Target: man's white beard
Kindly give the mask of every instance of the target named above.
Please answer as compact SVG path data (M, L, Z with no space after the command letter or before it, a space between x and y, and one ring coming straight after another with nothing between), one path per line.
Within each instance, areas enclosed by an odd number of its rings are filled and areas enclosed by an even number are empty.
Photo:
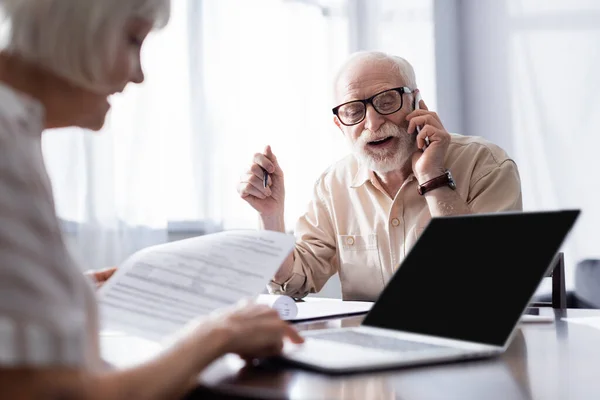
M365 129L354 143L349 139L353 151L360 163L370 170L379 173L385 173L401 169L412 156L416 148L416 134L410 134L404 129L397 126L388 121L383 124L378 131L375 132ZM389 136L394 137L396 146L389 146L383 149L379 149L368 147L368 142Z

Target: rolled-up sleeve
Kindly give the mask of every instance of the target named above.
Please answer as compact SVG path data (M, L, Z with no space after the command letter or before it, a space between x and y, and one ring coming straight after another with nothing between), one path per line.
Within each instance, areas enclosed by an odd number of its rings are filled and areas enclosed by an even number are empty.
M315 293L321 290L329 278L338 271L338 261L336 255L336 238L331 209L327 205L329 191L322 177L315 185L312 198L307 211L297 222L295 234L297 239L295 248L293 252L293 268L291 276L282 283L271 281L268 286L270 292L276 294L284 294L295 297L303 297L310 293Z
M473 212L480 213L511 211L522 211L522 194L520 177L517 166L513 160L507 159L500 164L483 171L480 176L476 176L471 185L468 202Z

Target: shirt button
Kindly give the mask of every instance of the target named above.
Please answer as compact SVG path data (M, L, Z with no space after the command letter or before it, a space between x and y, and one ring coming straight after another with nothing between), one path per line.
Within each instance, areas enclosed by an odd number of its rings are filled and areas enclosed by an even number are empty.
M348 237L346 241L348 245L353 245L354 243L354 238L352 237Z
M393 218L391 222L394 227L395 227L399 226L400 222L397 218Z

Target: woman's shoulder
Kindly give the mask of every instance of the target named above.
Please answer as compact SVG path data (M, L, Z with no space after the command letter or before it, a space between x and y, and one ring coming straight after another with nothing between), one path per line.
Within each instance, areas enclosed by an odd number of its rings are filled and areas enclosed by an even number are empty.
M8 100L19 101L17 96L10 96L0 84L0 218L2 227L0 227L0 244L5 250L4 254L11 249L24 246L26 254L34 254L33 248L43 245L35 238L45 237L49 239L57 236L57 222L51 185L43 161L41 145L41 130L35 128L39 123L34 115L28 115L26 100L19 104L7 104ZM21 246L15 246L12 240L19 239Z
M23 142L24 143L34 141L40 142L43 128L44 114L44 108L40 102L23 93L19 92L0 81L0 143L7 145Z
M41 181L45 192L47 191L46 174L42 156L41 143L41 138L43 126L43 107L36 101L15 91L4 84L0 83L0 194L8 186L13 186L13 189L27 191L38 187Z
M0 198L6 201L7 196L15 195L28 196L35 195L47 198L51 193L50 185L45 168L43 160L40 141L29 137L24 137L25 133L14 129L10 126L6 126L2 121L0 115ZM0 203L5 203L1 199Z

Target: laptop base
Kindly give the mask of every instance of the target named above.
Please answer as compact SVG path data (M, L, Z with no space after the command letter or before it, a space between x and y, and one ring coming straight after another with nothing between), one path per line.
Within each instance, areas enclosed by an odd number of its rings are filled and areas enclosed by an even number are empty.
M288 358L281 356L261 360L258 366L269 368L296 368L328 375L335 376L376 373L427 367L438 365L445 365L457 363L473 362L495 358L501 354L497 353L495 354L465 354L459 358L455 357L444 359L441 358L436 360L430 359L423 359L406 363L402 363L386 365L374 365L357 367L351 366L344 368L332 368L322 367L317 364L307 363Z

